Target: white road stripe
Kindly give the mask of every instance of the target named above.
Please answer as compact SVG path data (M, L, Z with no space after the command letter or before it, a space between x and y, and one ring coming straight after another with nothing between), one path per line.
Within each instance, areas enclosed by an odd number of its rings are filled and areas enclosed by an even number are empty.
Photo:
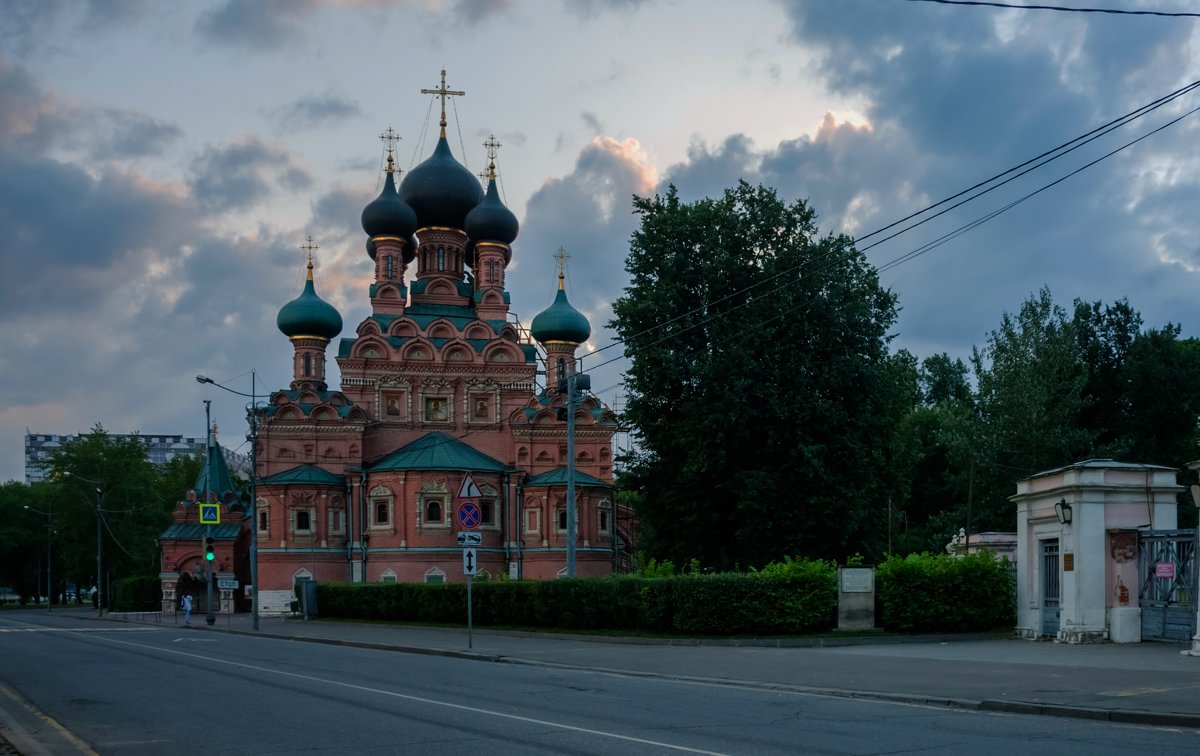
M729 756L720 752L715 752L593 729L544 720L427 698L301 674L288 672L187 652L102 637L101 639L112 643L171 654L302 680L319 683L421 703L553 728L679 751L710 756Z

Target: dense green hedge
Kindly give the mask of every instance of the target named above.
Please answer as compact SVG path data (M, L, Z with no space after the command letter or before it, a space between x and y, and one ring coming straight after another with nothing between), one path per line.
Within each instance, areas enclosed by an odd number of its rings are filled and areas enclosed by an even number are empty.
M754 573L644 577L579 578L548 581L477 581L473 586L473 617L475 624L590 630L616 630L709 636L820 633L836 626L837 568L830 562L789 559ZM876 572L877 626L903 632L967 632L1012 627L1015 621L1015 582L1010 568L986 555L959 558L946 555L915 555L887 560ZM466 624L466 584L367 584L333 583L317 586L320 614L325 617Z
M591 630L623 630L713 635L801 633L827 630L835 624L836 590L832 567L822 572L804 577L755 574L692 575L662 578L618 577L598 579L480 582L473 586L473 619L476 624ZM357 584L338 583L318 585L318 604L322 617L466 623L466 588L464 584Z
M146 576L124 578L116 581L113 586L113 596L111 609L117 611L157 611L161 609L162 592L160 580L156 577Z
M877 624L887 629L905 632L965 632L1012 628L1016 620L1015 575L1010 565L985 553L958 558L947 555L912 554L906 557L893 557L877 568L876 577L878 614Z

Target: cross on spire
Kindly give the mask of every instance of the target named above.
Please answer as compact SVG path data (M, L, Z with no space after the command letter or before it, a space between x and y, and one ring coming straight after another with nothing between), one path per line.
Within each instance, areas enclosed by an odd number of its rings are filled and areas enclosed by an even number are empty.
M440 120L441 136L445 136L445 129L447 124L445 103L446 104L446 96L465 96L465 91L456 91L447 89L446 84L446 70L441 68L441 86L437 89L429 89L423 88L419 91L424 94L432 94L440 96L441 100L441 115Z
M562 246L561 246L553 256L557 262L558 268L559 288L560 290L564 288L565 267L566 261L570 257Z
M379 135L379 139L384 142L387 155L387 165L386 172L390 174L394 172L394 166L393 152L396 144L400 139L399 135L389 126L384 132Z
M502 146L493 134L488 137L489 138L482 143L486 150L489 161L489 166L487 172L487 178L490 180L496 178L495 162L498 152L498 148Z
M319 245L315 244L311 235L307 235L306 242L300 248L306 252L307 258L307 275L309 280L311 280L313 275L313 254L314 250L319 249Z

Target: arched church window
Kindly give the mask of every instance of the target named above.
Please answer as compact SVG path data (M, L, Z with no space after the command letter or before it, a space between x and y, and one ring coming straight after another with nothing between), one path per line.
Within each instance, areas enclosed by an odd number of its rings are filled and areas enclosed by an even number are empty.
M306 377L312 377L312 370L313 366L311 354L305 353L303 356L303 375Z
M445 248L440 246L437 250L437 270L442 272L445 268Z
M385 259L386 268L385 277L388 279L392 279L394 276L394 268L393 257L389 255Z

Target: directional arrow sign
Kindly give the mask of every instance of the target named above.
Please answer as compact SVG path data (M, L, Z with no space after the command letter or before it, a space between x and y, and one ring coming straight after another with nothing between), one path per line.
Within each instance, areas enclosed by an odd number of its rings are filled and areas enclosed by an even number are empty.
M463 548L463 569L464 575L476 575L478 570L476 548Z

